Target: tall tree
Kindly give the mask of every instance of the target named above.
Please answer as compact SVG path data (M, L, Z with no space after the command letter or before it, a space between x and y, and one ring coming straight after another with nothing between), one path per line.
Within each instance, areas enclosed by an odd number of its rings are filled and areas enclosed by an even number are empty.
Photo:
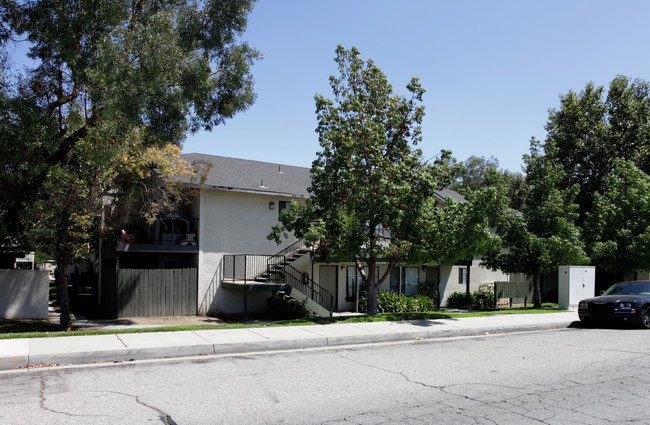
M499 169L499 160L492 156L487 159L484 157L480 157L472 155L463 162L461 172L453 179L451 186L452 189L457 191L466 190L476 190L482 187L490 186L489 177L490 173Z
M0 149L3 153L0 186L5 194L0 203L0 217L6 230L25 246L49 252L56 257L58 268L57 278L62 327L70 327L70 314L67 295L67 265L88 252L90 236L98 229L105 195L124 201L127 193L139 192L146 200L147 181L171 182L163 170L175 163L187 171L187 167L174 161L180 151L165 146L181 144L188 131L211 128L247 108L255 99L250 66L260 53L236 39L244 30L255 0L135 1L48 0L44 1L4 1L1 6L3 54L8 54L8 45L22 37L33 65L23 70L8 70L0 88Z
M311 197L303 204L295 204L283 215L282 226L276 226L269 238L277 240L288 231L318 247L318 252L327 262L355 261L368 293L368 314L377 314L377 291L395 266L404 262L429 261L443 215L434 198L434 191L447 185L456 170L448 152L444 152L431 164L423 163L420 150L415 147L421 139L421 122L425 111L421 103L424 90L415 78L407 86L411 98L395 95L384 73L370 60L364 61L355 47L349 51L338 45L335 58L340 75L329 77L334 99L330 100L321 95L316 96L319 141L322 149L311 167L312 184L309 190ZM381 258L388 266L381 276L376 276L376 266Z
M472 191L479 191L482 189L497 186L499 182L507 188L508 195L511 201L511 208L519 210L523 203L522 194L524 178L521 173L499 168L499 162L497 158L493 157L488 158L475 156L471 156L463 162L459 172L455 176L449 188L460 192L466 194Z
M587 214L591 209L595 192L603 193L606 189L604 181L613 169L615 159L620 158L631 161L644 172L650 172L650 84L641 80L631 80L624 76L617 76L610 84L606 96L604 87L590 83L579 93L571 91L560 97L560 107L556 110L550 110L546 127L547 133L545 144L564 172L562 187L568 189L577 183L579 190L576 201L579 205L579 225L583 224Z
M644 173L631 162L620 159L614 162L615 167L605 181L605 193L595 195L592 211L587 215L585 238L592 260L605 270L614 273L618 281L626 280L626 272L633 272L637 270L650 270L650 214L650 176Z
M502 240L502 249L490 251L484 258L486 265L493 269L499 269L509 273L523 272L532 275L534 287L533 301L535 306L541 306L540 274L555 271L560 264L586 264L589 260L584 251L584 246L580 238L580 230L574 223L577 218L577 205L574 201L578 188L576 184L571 189L559 189L558 184L563 175L561 168L546 155L539 142L534 139L531 142L531 153L524 157L526 175L525 180L525 199L520 211L510 208L508 200L503 198L493 204L492 219ZM507 192L502 189L502 196Z

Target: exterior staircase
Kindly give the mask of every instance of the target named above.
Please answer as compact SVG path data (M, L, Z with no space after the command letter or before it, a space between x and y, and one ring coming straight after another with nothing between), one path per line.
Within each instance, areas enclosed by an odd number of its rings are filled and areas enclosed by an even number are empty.
M222 284L224 288L242 291L244 295L244 307L245 317L247 317L247 307L246 294L251 291L270 291L274 294L290 297L321 317L332 317L334 302L333 295L311 279L309 275L299 270L311 261L310 252L306 247L303 239L274 255L240 254L232 254L224 255L222 271Z
M254 280L261 283L275 283L284 284L284 288L277 293L286 296L301 304L316 314L322 317L331 317L333 309L333 295L316 283L306 274L298 270L310 261L310 250L305 247L303 239L270 258L267 269L256 276Z
M270 267L256 276L254 280L258 282L276 282L284 280L285 268L289 265L296 269L299 269L309 261L309 249L302 247L303 248L296 249L285 255L283 259L276 259ZM277 253L274 257L280 256Z

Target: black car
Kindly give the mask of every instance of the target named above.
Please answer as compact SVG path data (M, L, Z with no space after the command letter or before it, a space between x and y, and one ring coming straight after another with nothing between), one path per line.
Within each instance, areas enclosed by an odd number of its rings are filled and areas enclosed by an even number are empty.
M578 310L578 314L581 321L598 320L614 320L618 319L626 321L632 324L639 324L646 328L650 328L650 281L629 281L614 284L599 296L580 301Z

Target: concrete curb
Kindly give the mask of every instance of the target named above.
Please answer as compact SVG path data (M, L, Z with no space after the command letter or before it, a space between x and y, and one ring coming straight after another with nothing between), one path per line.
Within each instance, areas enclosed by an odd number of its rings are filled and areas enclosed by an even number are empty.
M245 353L377 343L416 340L429 340L486 334L507 333L568 328L575 320L558 320L545 322L512 324L507 319L487 326L465 321L381 322L350 324L318 325L276 328L277 327L218 330L82 336L4 340L0 340L0 370L16 369L39 365L85 364L101 362L117 362L147 359L184 357L188 356Z

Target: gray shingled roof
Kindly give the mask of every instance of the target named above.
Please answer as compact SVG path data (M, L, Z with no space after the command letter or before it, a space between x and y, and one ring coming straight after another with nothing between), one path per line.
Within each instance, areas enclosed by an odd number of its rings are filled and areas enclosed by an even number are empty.
M270 194L291 197L308 198L309 194L306 189L311 185L310 169L305 167L299 167L280 164L194 153L181 155L186 161L204 163L213 165L205 183L205 187L216 189ZM464 201L464 196L455 191L449 189L437 190L435 195L443 202L450 197L460 202Z
M449 189L443 189L441 190L436 190L436 195L440 200L444 201L449 197L459 202L461 202L465 201L465 197L461 194L453 190Z
M183 159L189 162L200 162L213 165L205 183L205 187L216 189L270 194L291 197L307 198L308 194L307 189L311 183L310 172L309 168L241 159L194 153L182 154Z

